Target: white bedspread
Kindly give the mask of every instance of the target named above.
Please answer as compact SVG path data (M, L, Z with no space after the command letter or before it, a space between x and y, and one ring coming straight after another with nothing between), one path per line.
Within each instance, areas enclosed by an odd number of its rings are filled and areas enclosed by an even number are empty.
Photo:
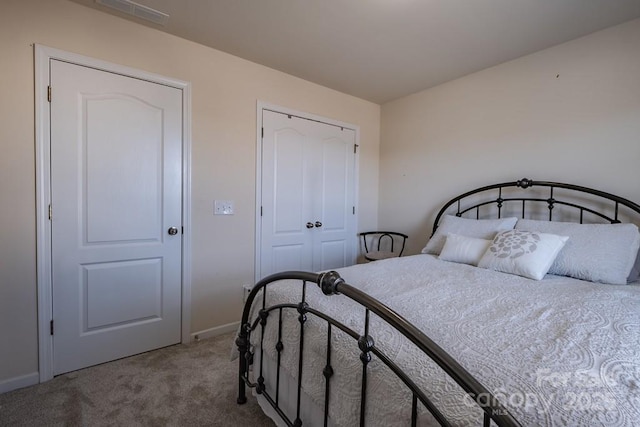
M404 316L444 349L499 399L524 426L640 426L640 285L617 286L598 284L549 275L541 282L465 265L443 262L430 255L417 255L354 266L338 270L346 282L367 292ZM481 414L450 379L407 340L372 315L371 332L376 344L422 385L431 399L455 425L480 425ZM332 380L330 417L337 425L356 426L359 418L361 365L357 344L343 333L333 333L332 365L335 374ZM377 426L408 425L411 399L406 387L375 358L370 362L366 425ZM326 323L310 315L305 327L305 340L303 390L321 407L324 401L324 378L321 373L325 365ZM365 313L344 296L323 296L315 284L308 284L307 297L311 307L317 307L361 332ZM297 312L284 315L289 326L284 329L282 369L297 378L297 355L299 328ZM267 290L267 305L279 301L298 302L301 284L279 283ZM274 358L277 336L275 312L270 318L265 332L266 352ZM429 414L423 409L419 425L430 425ZM252 335L252 343L257 344L260 329Z

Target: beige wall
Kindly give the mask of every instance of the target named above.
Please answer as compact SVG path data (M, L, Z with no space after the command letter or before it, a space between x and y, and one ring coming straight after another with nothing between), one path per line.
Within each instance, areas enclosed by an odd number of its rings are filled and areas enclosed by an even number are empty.
M416 253L424 246L437 211L444 202L468 189L503 181L513 181L522 178L576 183L614 193L640 202L640 20L635 20L447 83L431 89L383 105L381 119L379 227L407 232L410 236L409 253Z
M193 43L63 0L2 0L0 6L0 140L0 278L0 384L38 370L37 342L34 118L34 73L33 42L187 81L192 82L192 217L193 235L192 332L201 331L239 320L241 305L241 284L254 281L256 104L258 100L354 124L360 126L360 164L359 229L373 228L377 224L378 166L380 107L376 105ZM213 199L235 200L235 213L232 217L213 216Z

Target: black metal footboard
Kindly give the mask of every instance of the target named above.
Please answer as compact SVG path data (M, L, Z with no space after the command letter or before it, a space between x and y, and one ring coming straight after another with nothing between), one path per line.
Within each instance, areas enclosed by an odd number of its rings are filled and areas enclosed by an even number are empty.
M332 328L337 328L357 341L362 365L360 411L360 426L366 425L367 385L367 367L373 355L387 366L410 390L411 402L411 426L417 425L419 401L440 424L446 426L450 424L413 379L391 360L375 343L370 333L370 313L373 313L407 338L451 377L484 412L483 418L477 425L489 426L492 420L497 426L516 426L520 425L499 401L448 354L418 329L394 311L365 293L349 285L335 272L317 274L305 272L285 272L272 275L258 282L249 295L244 308L241 326L236 342L239 352L239 387L237 403L246 403L246 386L255 387L257 393L262 394L288 425L298 426L303 425L300 414L305 323L309 314L327 322L327 334L326 365L323 370L325 381L324 412L324 426L328 424L330 383L334 373L331 363L331 346ZM281 323L283 310L297 310L300 332L298 360L296 419L290 420L279 405L280 371L280 356L283 349ZM340 294L358 303L365 309L364 330L358 333L344 324L309 306L306 296L306 287L309 282L317 284L326 296ZM263 372L263 351L262 346L267 320L271 313L275 314L278 325L278 341L276 345L278 369L274 397L267 392ZM266 307L267 286L275 281L298 280L302 287L302 298L298 304L284 303ZM255 383L250 382L249 369L253 359L250 343L250 335L258 326L262 326L259 352L261 351L259 366L253 367L257 378ZM250 320L251 305L262 290L262 305L255 320Z

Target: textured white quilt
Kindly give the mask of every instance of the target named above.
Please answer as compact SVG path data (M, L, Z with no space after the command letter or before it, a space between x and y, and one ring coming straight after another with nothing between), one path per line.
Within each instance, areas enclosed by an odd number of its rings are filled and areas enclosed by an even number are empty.
M417 255L354 266L338 270L346 282L363 290L397 311L433 339L499 399L524 426L640 426L640 285L606 285L549 275L538 281L461 264L447 263L429 255ZM403 337L372 315L371 332L377 346L423 386L427 394L455 425L481 425L481 412L469 403L457 385ZM334 328L332 340L332 364L335 374L332 378L330 416L335 425L357 426L359 418L361 365L357 343ZM366 422L372 426L409 425L411 397L406 388L376 357L370 362ZM303 389L318 406L323 407L325 386L322 371L326 363L326 323L309 314L305 329ZM314 284L307 284L307 296L310 306L318 308L361 332L365 313L344 296L324 296ZM296 379L299 328L296 311L284 315L287 326L283 331L282 370ZM299 301L301 284L284 282L271 286L267 293L267 304ZM274 359L277 339L276 313L270 315L265 334L265 351ZM426 411L422 409L419 425L430 425L432 421ZM252 342L257 345L260 335L259 330L252 335Z

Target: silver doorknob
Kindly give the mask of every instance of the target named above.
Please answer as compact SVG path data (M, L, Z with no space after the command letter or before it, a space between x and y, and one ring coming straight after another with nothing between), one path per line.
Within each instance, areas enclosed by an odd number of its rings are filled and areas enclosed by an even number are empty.
M306 224L306 228L310 229L314 227L314 224L310 222L307 222Z
M315 227L319 228L322 227L322 223L320 221L316 221L315 223Z
M178 234L178 228L176 227L170 227L168 230L168 234L170 235L174 235Z

